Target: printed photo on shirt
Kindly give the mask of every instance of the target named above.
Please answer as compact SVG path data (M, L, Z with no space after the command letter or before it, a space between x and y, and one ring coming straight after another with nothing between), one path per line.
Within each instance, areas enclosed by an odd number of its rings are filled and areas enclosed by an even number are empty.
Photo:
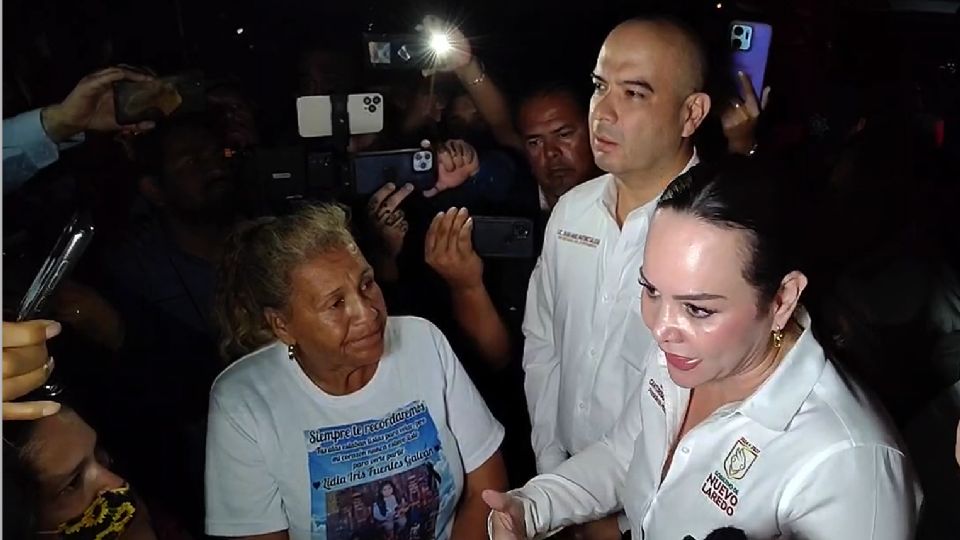
M327 539L332 540L429 540L434 538L439 507L439 488L441 479L431 465L423 465L412 470L381 480L327 493Z
M434 540L452 518L456 505L455 486L436 426L426 405L420 401L415 401L379 418L356 423L305 431L310 478L312 523L310 537L320 540Z

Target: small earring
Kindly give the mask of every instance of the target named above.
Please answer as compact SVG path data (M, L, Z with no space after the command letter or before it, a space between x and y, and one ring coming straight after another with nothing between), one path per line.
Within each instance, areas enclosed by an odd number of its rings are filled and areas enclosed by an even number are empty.
M291 361L296 359L296 355L295 346L293 345L288 345L288 357Z
M783 344L783 332L778 325L772 332L774 343L774 347L779 350Z

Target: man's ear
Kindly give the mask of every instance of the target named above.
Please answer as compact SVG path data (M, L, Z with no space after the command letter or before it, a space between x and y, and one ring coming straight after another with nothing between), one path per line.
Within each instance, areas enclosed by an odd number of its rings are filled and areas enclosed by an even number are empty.
M266 308L264 311L264 316L267 323L273 332L275 336L288 346L296 345L296 340L289 331L289 326L286 318L282 312L273 308Z
M808 279L802 272L794 271L786 275L783 279L780 287L773 300L773 321L775 327L781 329L786 328L788 322L799 305L799 301L804 290L808 283Z
M158 207L164 207L166 202L162 191L159 185L159 178L148 175L144 175L139 180L139 191L148 201Z
M711 99L709 95L703 92L695 92L685 99L683 107L683 124L682 137L687 138L692 137L709 113L711 106Z

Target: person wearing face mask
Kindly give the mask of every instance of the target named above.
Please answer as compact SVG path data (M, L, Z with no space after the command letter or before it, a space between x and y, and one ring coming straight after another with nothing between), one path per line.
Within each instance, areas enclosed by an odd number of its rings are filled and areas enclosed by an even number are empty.
M661 197L654 215L639 275L643 289L642 317L658 345L642 363L642 380L614 428L583 452L510 494L484 492L484 498L494 510L489 523L495 540L533 537L570 523L585 522L623 507L631 524L631 535L638 538L702 538L722 526L739 528L748 538L863 539L907 540L913 537L922 496L911 465L889 420L859 381L864 374L862 359L836 345L837 333L826 325L815 296L808 311L800 305L808 286L796 224L800 222L797 200L785 192L781 179L742 159L696 167L673 183Z
M206 533L218 537L327 538L328 532L375 534L379 527L367 503L383 485L393 486L394 501L418 500L418 523L433 527L423 537L443 539L482 539L487 510L480 496L483 489L505 489L506 475L499 449L505 431L490 413L444 337L429 321L410 317L388 317L384 299L372 271L349 232L346 213L336 205L306 207L286 217L265 218L242 225L229 240L219 271L217 314L223 335L222 349L226 357L243 356L220 374L211 391L206 464ZM391 531L411 525L393 515ZM353 507L352 515L344 516L339 509Z
M125 480L110 470L110 460L97 443L97 434L76 412L64 405L57 413L36 420L3 422L3 453L3 535L7 538L61 538L73 540L156 540L148 512L143 502Z

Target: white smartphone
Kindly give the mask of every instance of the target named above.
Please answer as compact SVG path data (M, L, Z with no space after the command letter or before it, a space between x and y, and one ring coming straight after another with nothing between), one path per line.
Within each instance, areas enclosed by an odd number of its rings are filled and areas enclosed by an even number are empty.
M300 136L306 138L333 136L333 108L330 96L305 96L297 98L298 131ZM382 131L384 123L383 116L383 96L378 93L366 93L364 94L352 94L347 97L347 111L349 118L349 131L351 135L370 134Z

